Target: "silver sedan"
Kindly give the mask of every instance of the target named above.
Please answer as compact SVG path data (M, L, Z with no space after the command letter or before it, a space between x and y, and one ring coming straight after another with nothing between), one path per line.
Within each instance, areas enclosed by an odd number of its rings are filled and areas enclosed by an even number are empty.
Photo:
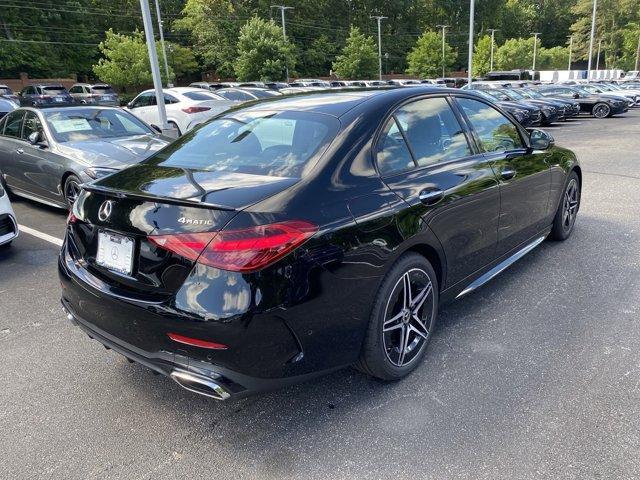
M42 109L26 107L15 110L4 117L0 122L0 181L14 194L57 207L68 208L76 198L81 184L104 176L141 161L169 143L170 139L162 136L135 116L119 108L82 106Z

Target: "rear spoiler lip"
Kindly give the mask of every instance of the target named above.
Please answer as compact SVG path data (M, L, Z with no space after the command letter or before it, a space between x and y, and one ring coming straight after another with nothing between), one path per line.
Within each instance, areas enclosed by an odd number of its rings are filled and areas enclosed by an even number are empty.
M101 187L90 183L82 184L82 188L90 192L102 193L111 196L119 198L127 198L138 199L146 201L159 202L169 204L190 206L197 208L211 208L224 211L238 211L238 209L226 206L211 203L192 200L142 194L133 192Z

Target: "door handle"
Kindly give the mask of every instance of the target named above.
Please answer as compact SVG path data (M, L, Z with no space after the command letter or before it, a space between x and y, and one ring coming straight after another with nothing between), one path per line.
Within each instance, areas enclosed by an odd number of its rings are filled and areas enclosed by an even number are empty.
M16 151L16 153L21 154L25 153L23 152L25 151L21 148L18 148Z
M422 203L426 205L433 205L439 202L444 196L444 192L439 189L430 189L428 190L422 190L419 194L419 198Z
M502 169L500 174L501 178L505 180L509 180L515 177L517 173L515 169L507 167L507 168Z

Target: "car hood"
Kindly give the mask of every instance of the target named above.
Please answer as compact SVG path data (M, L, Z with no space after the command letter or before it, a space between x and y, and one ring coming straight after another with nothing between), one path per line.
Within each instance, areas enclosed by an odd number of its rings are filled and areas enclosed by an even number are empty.
M167 139L159 136L149 135L139 135L135 136L102 139L68 142L57 144L61 154L92 166L115 168L122 168L142 161L169 143Z
M528 111L536 111L536 112L540 110L539 108L532 105L517 102L507 101L499 101L498 104L508 109L513 108L515 108Z
M547 100L543 99L530 99L526 101L531 105L538 106L536 105L545 106L551 106L557 108L561 108L565 106L568 102L560 102L556 100L552 99Z
M99 180L92 185L94 189L115 191L121 194L152 199L183 203L194 203L235 210L240 210L280 192L290 187L300 180L296 178L242 173L229 171L217 171L195 170L185 168L158 166L146 162L131 167Z

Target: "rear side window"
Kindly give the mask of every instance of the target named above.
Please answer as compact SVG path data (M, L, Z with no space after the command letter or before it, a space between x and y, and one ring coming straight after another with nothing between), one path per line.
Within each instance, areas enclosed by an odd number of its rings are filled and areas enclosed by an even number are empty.
M24 115L24 111L17 111L11 113L7 115L7 119L5 123L5 126L3 134L6 136L15 137L19 137L22 123Z
M339 123L334 117L307 112L278 112L253 111L249 112L237 112L227 117L216 119L189 133L152 157L149 161L162 166L233 173L244 173L269 176L298 178L302 176L306 165L327 147L338 131Z
M458 159L472 155L464 133L447 100L443 97L435 97L416 101L408 104L398 109L395 115L404 131L408 142L413 152L418 166L425 166L440 162Z
M217 95L210 93L206 91L200 92L184 92L182 95L192 100L200 101L221 100L221 98Z
M517 127L504 115L492 106L474 99L464 98L457 98L458 102L478 136L482 147L485 152L502 151L506 151L524 147L524 145Z

